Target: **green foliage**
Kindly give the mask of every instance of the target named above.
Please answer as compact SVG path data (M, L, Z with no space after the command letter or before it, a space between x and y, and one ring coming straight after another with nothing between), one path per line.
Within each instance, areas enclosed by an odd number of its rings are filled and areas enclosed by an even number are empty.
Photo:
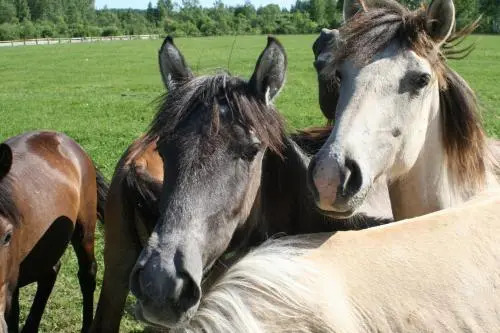
M56 31L57 31L55 26L52 22L44 20L45 21L40 21L36 23L37 36L40 37L45 38L54 37L57 35Z
M0 24L5 23L15 23L15 22L17 18L16 8L13 3L10 2L6 0L0 0Z
M31 17L30 11L27 0L17 0L15 4L16 6L16 11L18 20L21 22L26 21L24 20L30 21Z
M320 25L323 26L327 23L325 17L325 11L326 7L325 4L325 0L310 0L310 14L312 19Z
M0 40L10 40L19 38L19 25L10 23L2 23L4 24L0 24Z
M101 35L104 36L116 36L121 35L124 33L116 26L107 26L103 28L102 27L102 31Z
M38 32L35 26L31 21L27 20L25 20L20 24L19 29L19 38L24 39L29 39L33 38L38 37Z
M479 8L477 0L454 0L456 11L456 21L457 29L460 29L466 26L475 20L479 17Z

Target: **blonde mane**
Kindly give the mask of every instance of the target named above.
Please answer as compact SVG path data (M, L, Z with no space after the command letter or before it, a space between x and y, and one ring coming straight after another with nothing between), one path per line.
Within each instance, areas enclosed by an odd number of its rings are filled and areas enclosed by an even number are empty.
M318 300L312 287L320 275L313 263L298 259L311 248L317 247L321 242L320 237L308 236L269 240L258 248L252 251L228 270L219 281L215 283L204 297L195 316L186 327L174 330L175 333L192 333L196 332L213 333L284 333L299 332L303 333L334 332L328 321L323 318L321 314L316 312ZM266 274L262 274L262 267L270 267Z

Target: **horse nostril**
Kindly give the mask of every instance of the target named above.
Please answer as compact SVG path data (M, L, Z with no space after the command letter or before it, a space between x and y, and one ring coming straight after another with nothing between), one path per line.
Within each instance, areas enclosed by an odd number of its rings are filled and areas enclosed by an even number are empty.
M180 272L179 276L182 282L182 288L179 297L178 301L178 305L181 311L186 311L196 305L199 300L201 296L201 292L200 288L188 272Z
M352 196L357 193L360 189L362 184L362 176L361 171L359 165L355 161L350 159L346 159L345 163L344 174L344 178L342 184L342 196Z

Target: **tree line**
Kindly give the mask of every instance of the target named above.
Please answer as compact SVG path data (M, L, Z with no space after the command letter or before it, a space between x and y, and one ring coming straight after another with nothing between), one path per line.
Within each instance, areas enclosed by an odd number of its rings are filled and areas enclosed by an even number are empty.
M198 0L183 0L179 3L175 3L171 0L159 0L154 4L150 2L146 10L130 9L95 9L94 0L0 0L0 40L58 37L74 37L149 34L170 34L176 36L203 36L245 34L302 34L318 32L323 27L337 27L341 22L343 0L299 0L289 9L273 4L257 8L248 0L242 6L227 6L220 0L216 0L211 8L201 7ZM457 11L457 23L458 29L482 15L479 32L492 33L500 33L500 0L454 0ZM421 0L401 0L401 2L413 8L420 6Z

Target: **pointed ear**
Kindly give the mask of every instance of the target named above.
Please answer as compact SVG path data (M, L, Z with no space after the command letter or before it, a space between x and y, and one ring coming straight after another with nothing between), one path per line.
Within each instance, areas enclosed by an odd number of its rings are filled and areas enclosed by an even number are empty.
M365 11L366 10L365 5L363 0L344 0L343 9L343 16L344 22L348 21L351 18L359 11L361 10Z
M316 70L319 74L324 67L330 62L332 61L336 50L337 50L340 42L340 37L338 29L329 29L323 28L319 36L314 43L312 47L315 59L314 64Z
M2 143L1 145L0 143L0 180L7 175L10 170L13 160L13 156L11 148L6 144Z
M167 89L170 90L175 88L175 86L188 80L193 78L193 74L187 65L183 56L174 43L172 37L167 36L164 41L159 51L159 63L162 79Z
M284 49L278 40L273 37L269 36L266 48L264 50L259 57L253 74L249 82L250 85L261 98L265 100L266 104L269 104L276 96L278 94L284 83L287 69L287 57Z
M315 42L313 46L313 50L315 58L314 64L317 74L318 82L319 102L321 110L325 116L329 121L333 119L335 114L339 91L339 86L336 81L332 80L331 75L324 73L324 69L333 64L335 54L341 42L340 39L339 31L335 29L331 30L327 29L322 29L320 35Z
M452 0L433 0L429 6L427 10L427 18L426 29L428 33L434 41L438 44L444 43L451 34L455 26L455 8L454 4Z

